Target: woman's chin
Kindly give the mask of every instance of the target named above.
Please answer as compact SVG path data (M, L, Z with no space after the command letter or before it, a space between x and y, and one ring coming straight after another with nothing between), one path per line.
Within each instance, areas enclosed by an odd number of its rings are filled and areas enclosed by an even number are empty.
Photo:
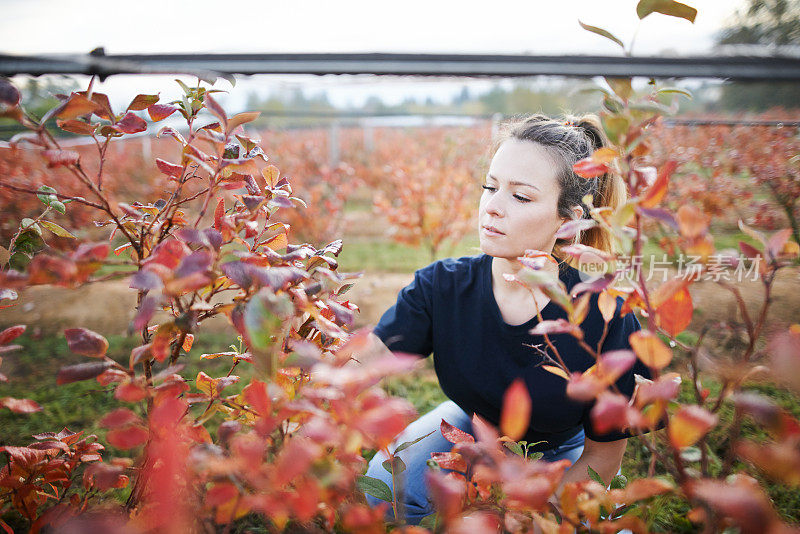
M503 258L511 260L515 259L523 254L514 253L503 247L500 247L491 243L487 243L482 241L480 244L480 248L483 253L490 256L498 258Z

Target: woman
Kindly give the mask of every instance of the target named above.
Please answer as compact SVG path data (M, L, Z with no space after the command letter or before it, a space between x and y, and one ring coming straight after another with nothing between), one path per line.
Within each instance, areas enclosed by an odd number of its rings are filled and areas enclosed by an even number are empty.
M529 429L523 439L530 443L544 441L531 450L543 452L546 462L567 458L573 463L560 484L587 479L589 464L607 482L618 472L629 434L621 432L600 433L594 430L589 415L592 405L575 401L566 396L566 380L541 368L543 350L547 350L543 337L528 332L538 323L539 310L544 321L567 317L565 312L538 289L532 292L503 276L523 268L516 259L531 249L547 252L557 261L561 244L554 235L565 222L589 216L582 198L591 193L594 205L615 207L625 201L626 187L619 176L612 174L589 180L574 175L572 165L605 144L595 116L563 123L538 115L514 121L505 127L488 170L479 207L480 256L441 260L417 271L413 282L399 293L396 304L385 313L373 333L392 351L434 356L434 364L441 387L450 400L414 422L397 438L396 444L434 433L398 454L406 464L403 505L408 522L414 524L433 511L424 477L431 452L446 452L452 447L438 429L442 420L470 433L473 412L498 426L504 391L517 376L525 379L533 405ZM632 312L620 317L622 298L618 296L616 313L610 323L600 352L630 348L627 337L641 326ZM584 371L596 362L568 333L549 336L570 371ZM581 325L586 343L595 348L603 334L604 322L594 294L587 317ZM569 292L580 280L580 272L566 263L562 261L547 262L546 269L559 277ZM635 373L650 379L648 368L639 362L616 383L622 393L629 396L633 393ZM580 235L580 243L610 251L610 237L595 227ZM379 452L369 464L367 476L381 479L391 487L391 475L380 465L387 458ZM371 506L381 502L368 496Z

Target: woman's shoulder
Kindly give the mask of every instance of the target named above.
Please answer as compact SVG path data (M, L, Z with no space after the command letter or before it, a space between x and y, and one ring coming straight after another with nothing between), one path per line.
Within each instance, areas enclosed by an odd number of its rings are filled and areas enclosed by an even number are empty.
M456 274L461 275L478 273L490 263L491 257L484 254L477 254L479 255L466 256L455 258L446 258L435 261L419 270L416 272L422 274L441 275Z
M440 259L416 271L415 276L415 283L428 287L430 291L437 293L449 293L453 290L474 288L479 287L486 277L486 273L491 270L491 257L484 254L477 255Z

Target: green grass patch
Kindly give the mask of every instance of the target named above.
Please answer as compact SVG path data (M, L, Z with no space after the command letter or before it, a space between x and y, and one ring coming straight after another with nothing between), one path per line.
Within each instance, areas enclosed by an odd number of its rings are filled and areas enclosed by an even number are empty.
M436 256L432 257L429 250L419 247L414 247L394 242L387 238L373 239L359 238L345 239L343 249L338 259L340 272L347 272L364 271L368 273L379 272L402 273L410 273L429 264L435 260L450 257L457 257L480 254L477 237L470 239L465 239L455 244L448 243L441 247Z
M98 426L99 421L106 413L120 406L127 406L142 415L144 403L134 405L117 401L113 396L115 383L103 388L95 379L56 386L56 374L62 366L84 362L90 359L70 353L63 335L35 339L27 333L14 341L24 347L17 351L4 355L1 371L8 376L9 382L0 385L0 396L32 399L42 405L43 411L29 415L15 414L6 409L0 410L0 445L26 445L32 442L32 435L52 431L57 432L66 427L73 431L85 430L86 434L96 434L103 440L106 431ZM202 370L213 377L225 376L232 365L229 359L200 360L200 354L230 350L229 345L237 341L226 334L207 334L199 333L189 355L182 352L178 362L186 365L181 374L187 378L191 385L198 372ZM132 349L141 343L136 336L109 336L109 357L126 366ZM241 363L233 373L242 376L242 381L225 390L226 394L240 391L251 371L249 364ZM154 369L155 374L167 364L157 364ZM205 406L195 406L192 411L202 411ZM210 430L214 429L221 421L215 421Z

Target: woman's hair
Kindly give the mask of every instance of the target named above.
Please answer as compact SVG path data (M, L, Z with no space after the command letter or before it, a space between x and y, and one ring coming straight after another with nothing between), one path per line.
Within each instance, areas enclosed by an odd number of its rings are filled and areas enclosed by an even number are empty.
M493 152L505 141L511 139L530 141L545 147L559 170L557 180L560 190L557 206L558 217L574 219L573 206L583 206L584 218L591 218L588 208L582 200L585 195L591 194L593 207L609 207L615 209L627 200L627 187L617 172L609 172L597 178L586 179L575 174L572 167L577 161L591 156L594 151L608 144L598 117L592 114L577 117L567 116L561 121L552 119L543 115L537 114L523 117L515 117L502 124L493 148ZM570 256L567 260L561 250L564 245L579 243L607 252L613 252L611 236L605 228L597 226L578 233L573 240L558 239L554 247L553 255L562 262L575 263Z

